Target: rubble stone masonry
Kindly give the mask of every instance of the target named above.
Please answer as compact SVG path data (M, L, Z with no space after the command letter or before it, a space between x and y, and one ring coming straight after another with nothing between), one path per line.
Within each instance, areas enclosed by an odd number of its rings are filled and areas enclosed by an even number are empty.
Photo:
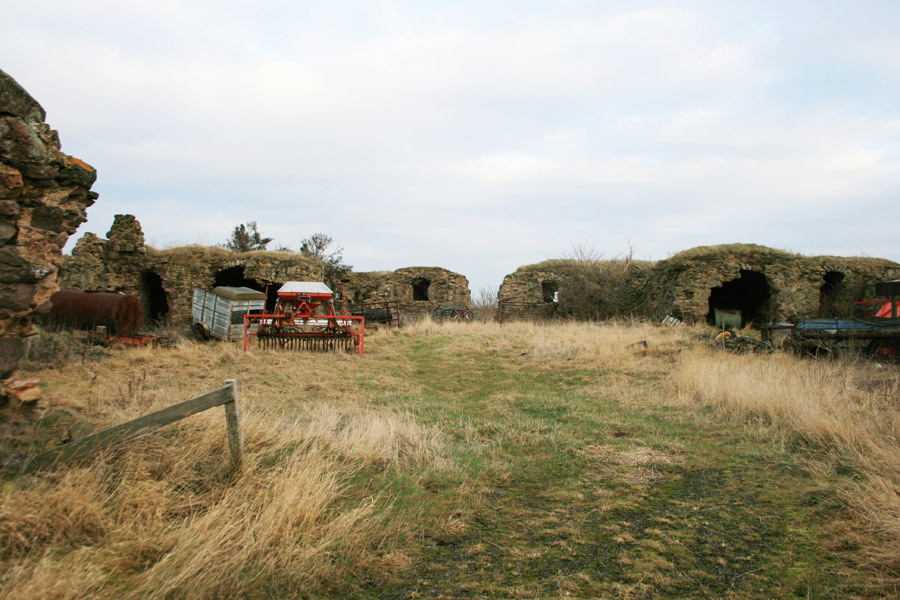
M57 275L62 259L61 249L86 217L86 208L94 203L98 195L90 190L96 178L96 171L84 162L61 152L59 136L45 121L45 110L11 77L0 69L0 379L10 379L24 353L28 337L36 332L35 323L39 313L49 310L49 297L58 289Z

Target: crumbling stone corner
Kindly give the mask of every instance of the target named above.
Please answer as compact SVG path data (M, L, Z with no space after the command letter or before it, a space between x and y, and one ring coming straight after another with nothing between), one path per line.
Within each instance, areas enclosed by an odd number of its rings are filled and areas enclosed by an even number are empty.
M58 134L45 123L45 110L11 77L0 69L0 381L0 394L5 402L8 386L25 352L27 338L36 333L35 320L38 314L48 310L50 296L58 289L57 274L62 258L62 247L86 217L86 208L94 203L98 195L90 190L96 178L96 172L89 164L61 152Z

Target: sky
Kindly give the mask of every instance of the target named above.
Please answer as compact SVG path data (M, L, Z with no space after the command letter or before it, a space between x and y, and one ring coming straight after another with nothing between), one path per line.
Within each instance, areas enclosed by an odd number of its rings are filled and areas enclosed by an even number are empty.
M135 214L150 245L224 244L237 224L254 221L275 247L299 248L301 240L319 231L332 237L356 272L436 265L466 275L474 295L496 287L520 265L577 254L659 260L693 246L736 242L756 243L810 255L863 255L900 260L896 234L900 211L900 3L895 0L664 1L484 0L477 2L232 0L30 0L5 6L0 65L46 109L48 123L61 134L62 150L96 167L98 200L67 248L87 230L105 236L116 213Z

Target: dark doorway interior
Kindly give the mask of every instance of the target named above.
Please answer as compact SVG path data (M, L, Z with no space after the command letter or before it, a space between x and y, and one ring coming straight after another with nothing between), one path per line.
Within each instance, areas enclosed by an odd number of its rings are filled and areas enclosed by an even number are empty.
M769 285L765 275L755 271L741 270L739 278L724 283L719 287L711 288L708 304L709 310L706 321L713 326L715 322L715 309L724 310L741 310L741 327L751 323L760 324L769 322L771 314Z
M820 288L819 317L834 317L839 316L846 311L846 307L842 306L843 302L842 295L845 274L838 271L827 271L823 277L824 282Z
M214 286L245 287L259 291L266 292L267 296L266 305L266 311L270 312L274 309L277 298L277 290L281 287L282 283L273 283L266 285L266 283L260 283L253 279L246 279L243 266L236 266L221 270L215 273L214 278Z
M559 289L559 286L557 282L548 280L541 282L542 293L542 297L544 302L553 302L557 301L557 293Z
M430 280L423 278L418 278L412 282L413 296L413 301L429 301L429 289L431 282Z
M146 319L148 323L157 323L168 315L169 311L169 307L166 293L163 287L161 276L153 271L144 271L141 276L142 298L142 302Z
M278 298L277 293L283 283L279 282L272 282L267 285L265 290L266 292L266 302L265 309L267 314L272 314L275 309L276 303Z
M260 291L264 291L264 286L260 285L256 280L245 278L243 266L236 266L221 270L215 273L214 278L214 286L246 287Z

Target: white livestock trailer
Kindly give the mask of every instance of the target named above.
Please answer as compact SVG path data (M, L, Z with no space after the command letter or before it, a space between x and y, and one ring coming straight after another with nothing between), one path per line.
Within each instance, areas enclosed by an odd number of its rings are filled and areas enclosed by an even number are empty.
M265 311L266 293L244 287L219 286L214 288L212 292L199 288L194 288L192 312L192 327L199 336L207 338L212 337L228 341L241 339L243 335L243 318L245 314L259 314Z

